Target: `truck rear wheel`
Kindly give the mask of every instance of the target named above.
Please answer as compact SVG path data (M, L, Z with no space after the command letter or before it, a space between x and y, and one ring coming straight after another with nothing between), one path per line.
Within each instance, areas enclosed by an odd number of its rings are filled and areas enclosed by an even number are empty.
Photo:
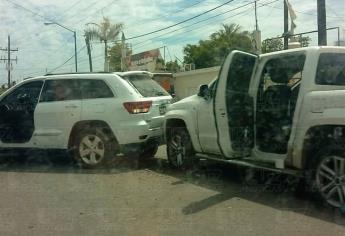
M168 133L167 142L167 155L169 163L173 168L182 169L187 169L193 166L195 152L194 151L190 136L186 128L182 127L171 127Z
M325 149L320 153L312 166L312 171L313 175L312 186L316 188L318 196L317 197L322 199L325 202L333 207L339 208L345 206L345 148L337 146L332 146Z

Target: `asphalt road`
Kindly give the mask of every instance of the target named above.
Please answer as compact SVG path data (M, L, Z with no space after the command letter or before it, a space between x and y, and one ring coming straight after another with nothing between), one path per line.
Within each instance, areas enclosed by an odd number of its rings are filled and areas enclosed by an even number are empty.
M295 196L293 188L297 187L293 179L283 176L276 176L259 173L261 181L244 180L239 173L243 172L234 167L205 162L201 162L199 167L185 172L170 169L166 162L164 147L162 147L153 161L141 162L120 158L107 168L92 170L81 169L71 164L65 155L38 154L26 160L16 157L1 156L0 173L0 235L162 235L303 235L345 235L345 217L338 211L323 206L312 200L307 195Z

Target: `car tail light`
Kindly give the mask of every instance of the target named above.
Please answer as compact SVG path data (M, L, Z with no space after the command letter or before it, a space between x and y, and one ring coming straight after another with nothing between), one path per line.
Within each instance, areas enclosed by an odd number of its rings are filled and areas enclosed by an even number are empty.
M142 101L140 102L127 102L123 103L123 105L127 111L131 114L148 113L152 105L152 101Z

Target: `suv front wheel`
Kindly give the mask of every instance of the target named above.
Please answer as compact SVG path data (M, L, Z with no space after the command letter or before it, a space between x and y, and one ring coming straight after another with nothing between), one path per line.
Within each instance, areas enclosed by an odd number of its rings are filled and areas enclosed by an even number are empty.
M76 139L75 146L74 156L77 161L84 167L91 168L97 167L107 163L110 158L115 155L115 150L114 145L109 137L103 132L101 128L88 128L83 130L78 134Z

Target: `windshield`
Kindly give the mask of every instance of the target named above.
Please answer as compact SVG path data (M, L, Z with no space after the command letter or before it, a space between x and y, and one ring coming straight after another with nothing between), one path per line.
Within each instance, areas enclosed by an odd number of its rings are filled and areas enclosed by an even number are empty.
M149 97L170 96L168 92L163 89L159 84L152 79L149 75L145 74L135 74L131 75L127 75L122 77L127 80L130 84L136 88L136 89L142 96L147 97Z

